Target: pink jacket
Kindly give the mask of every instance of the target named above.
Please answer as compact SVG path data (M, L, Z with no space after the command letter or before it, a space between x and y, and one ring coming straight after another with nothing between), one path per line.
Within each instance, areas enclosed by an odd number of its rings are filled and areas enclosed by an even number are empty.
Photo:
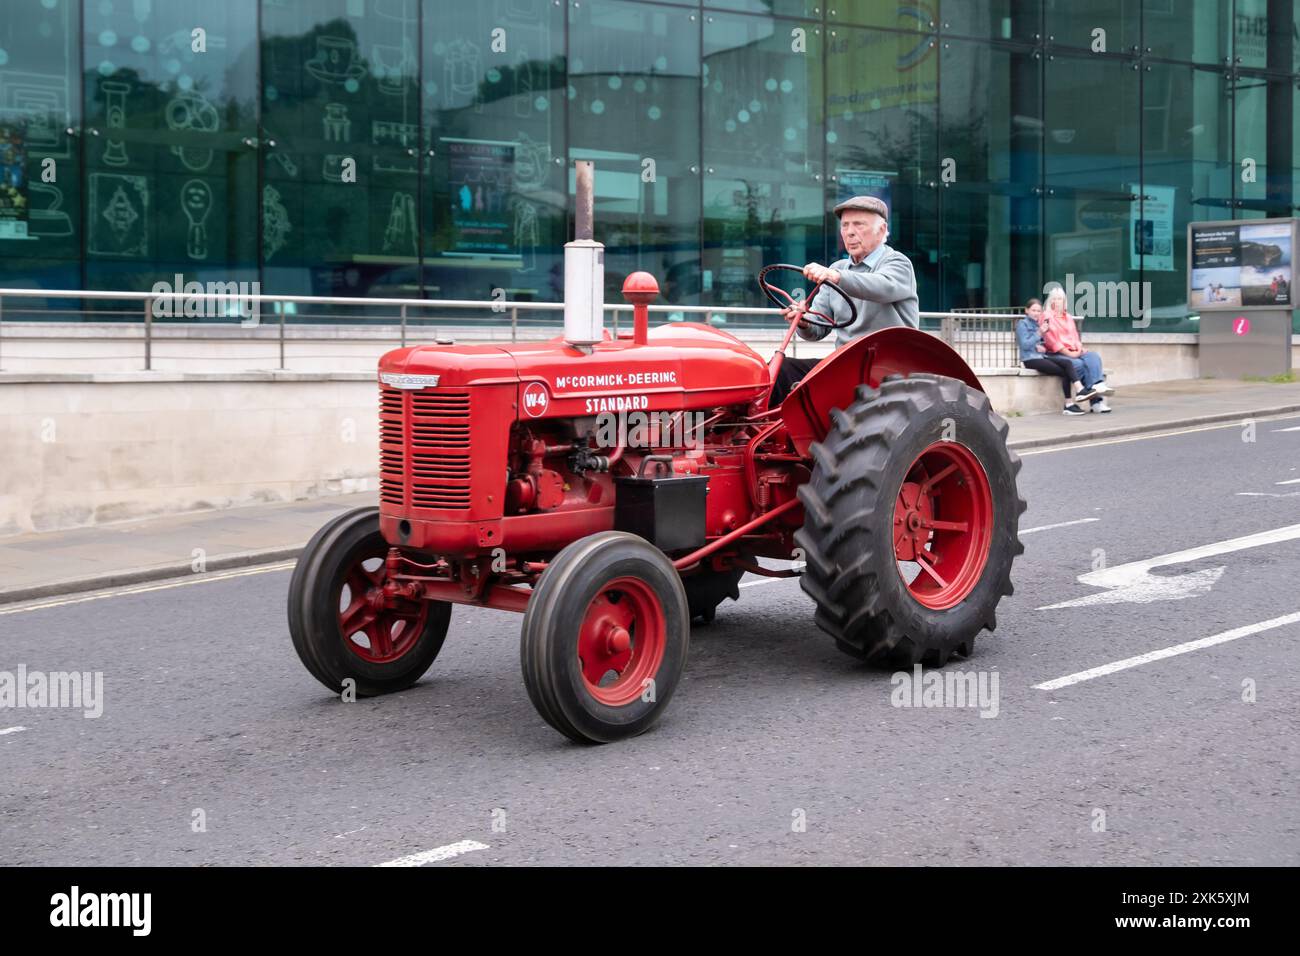
M1043 337L1048 352L1061 352L1067 350L1082 350L1081 339L1073 318L1067 313L1058 318L1051 313L1044 312Z

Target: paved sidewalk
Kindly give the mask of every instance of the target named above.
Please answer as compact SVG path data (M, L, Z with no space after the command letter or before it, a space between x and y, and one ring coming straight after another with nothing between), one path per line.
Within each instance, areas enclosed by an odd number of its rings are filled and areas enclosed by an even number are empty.
M0 537L0 604L191 574L195 549L202 549L207 572L294 558L317 528L339 512L376 503L376 494L368 493L170 516L57 532ZM1012 448L1029 448L1218 422L1229 422L1289 412L1300 414L1300 383L1254 383L1218 380L1192 380L1122 388L1110 400L1114 412L1073 418L1055 412L1009 419Z

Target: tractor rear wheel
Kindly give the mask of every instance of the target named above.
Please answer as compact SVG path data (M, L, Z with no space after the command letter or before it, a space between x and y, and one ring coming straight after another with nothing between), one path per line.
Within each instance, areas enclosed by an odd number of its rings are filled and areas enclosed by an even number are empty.
M442 647L450 624L451 604L408 600L386 601L381 594L386 575L384 560L390 547L380 532L378 508L355 509L330 521L316 533L301 554L290 582L287 611L290 633L296 651L309 672L333 692L344 692L350 679L357 696L373 696L404 689L415 683L429 668Z
M996 628L995 610L1002 596L1013 593L1010 572L1014 558L1024 551L1018 537L1019 516L1027 506L1015 487L1021 460L1006 447L1007 427L983 393L952 378L920 374L889 377L878 390L862 385L849 409L831 411L832 426L825 440L811 446L815 465L811 480L799 489L806 524L794 537L808 560L801 584L817 605L816 621L847 654L881 664L907 667L920 661L941 665L954 653L970 656L978 632Z
M667 556L639 536L613 531L591 535L570 544L557 555L540 577L527 606L521 632L521 662L527 693L540 714L554 728L579 743L605 743L641 734L658 722L679 682L687 656L690 632L687 601L680 577Z

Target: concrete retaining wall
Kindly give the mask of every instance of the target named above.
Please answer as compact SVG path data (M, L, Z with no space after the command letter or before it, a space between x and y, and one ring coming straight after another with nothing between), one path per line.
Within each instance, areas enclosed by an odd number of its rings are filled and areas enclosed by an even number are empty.
M0 376L0 534L61 529L159 514L374 489L377 469L377 390L373 372L335 375L248 373L242 375L156 374Z

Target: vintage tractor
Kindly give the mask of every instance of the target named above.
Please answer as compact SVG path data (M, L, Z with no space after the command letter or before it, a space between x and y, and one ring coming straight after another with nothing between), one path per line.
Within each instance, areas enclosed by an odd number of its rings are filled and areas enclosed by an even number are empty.
M588 171L579 170L578 240L566 246L566 334L548 342L510 345L422 346L391 351L379 360L380 504L336 517L313 536L294 570L287 606L292 641L306 668L330 690L375 695L408 688L432 665L447 635L453 603L523 612L520 659L527 693L545 721L577 742L609 742L644 732L661 717L684 671L693 620L709 621L744 573L799 577L815 608L814 620L848 655L889 666L942 665L955 653L968 656L981 629L995 629L998 600L1012 593L1010 571L1019 543L1018 459L1006 446L1007 429L965 362L941 340L918 330L891 327L857 338L825 359L775 408L767 403L794 325L768 364L732 334L703 324L676 323L649 330L647 305L658 293L652 276L634 272L622 289L634 306L633 331L613 337L603 329L603 248L590 240ZM634 411L692 415L692 429L652 428L647 443L611 438L601 419ZM791 298L768 279L772 265L759 274L764 293L783 306ZM836 324L830 315L809 312L807 322ZM762 558L794 562L786 568L760 564Z

